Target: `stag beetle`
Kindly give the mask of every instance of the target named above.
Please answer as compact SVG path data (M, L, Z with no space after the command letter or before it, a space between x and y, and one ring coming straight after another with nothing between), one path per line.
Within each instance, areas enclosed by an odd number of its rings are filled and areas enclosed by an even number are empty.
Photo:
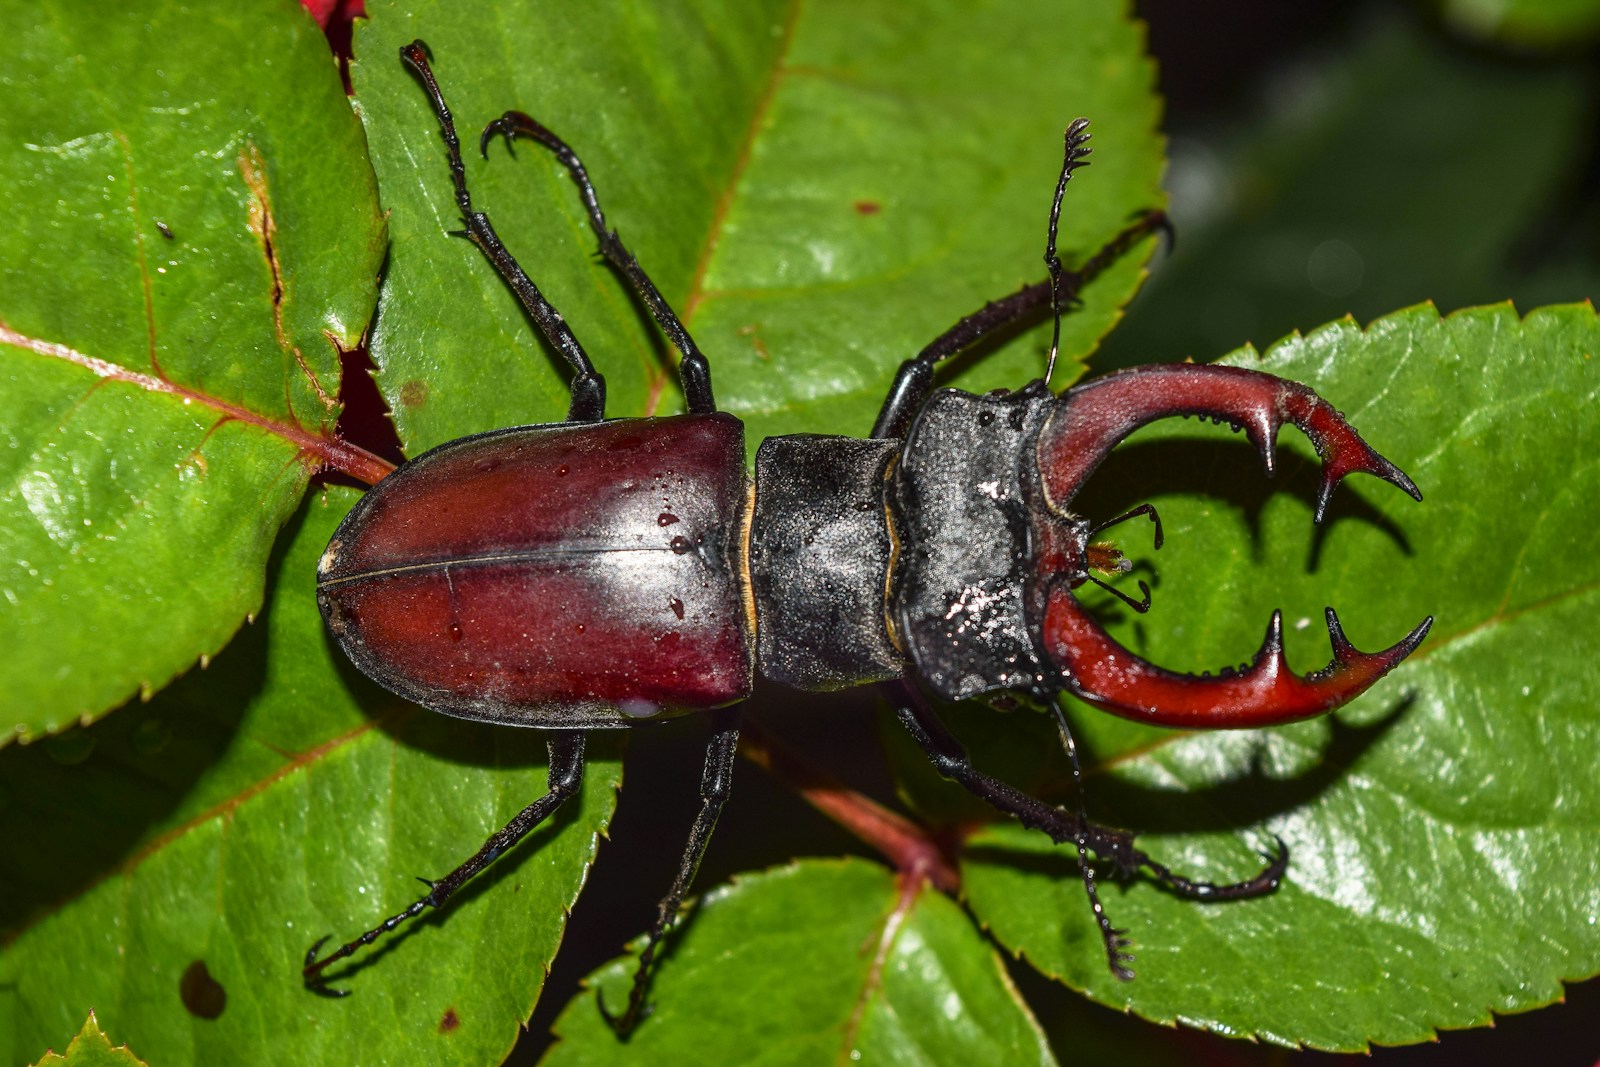
M1214 901L1271 892L1287 868L1282 841L1259 875L1227 886L1185 879L1133 847L1133 834L1096 825L1076 813L1039 801L974 768L930 701L1010 694L1051 706L1063 691L1129 719L1188 728L1264 726L1322 714L1361 694L1420 644L1431 617L1382 653L1357 652L1328 609L1333 662L1301 677L1285 665L1278 612L1250 666L1213 677L1179 675L1145 661L1113 640L1073 595L1087 581L1110 588L1140 612L1150 605L1148 585L1137 602L1096 576L1126 569L1116 550L1092 539L1112 525L1139 516L1161 525L1150 504L1097 524L1071 512L1074 495L1115 445L1141 425L1173 415L1207 416L1244 430L1273 473L1275 433L1287 421L1308 435L1323 462L1317 521L1338 481L1356 471L1382 478L1420 500L1418 489L1311 389L1258 371L1206 365L1144 366L1053 394L1043 378L1015 391L980 396L932 386L935 365L986 335L1050 304L1059 330L1060 305L1134 242L1165 225L1158 211L1133 222L1076 272L1064 272L1054 249L1062 197L1071 174L1087 162L1087 120L1069 126L1047 234L1048 277L970 315L901 366L869 438L797 434L764 440L747 478L742 422L715 408L708 362L645 272L607 224L586 169L568 144L527 115L512 110L489 124L479 140L528 138L551 151L574 179L605 258L625 277L677 350L687 415L606 421L604 380L566 324L502 244L468 195L458 136L420 40L400 52L425 89L440 126L466 235L496 268L573 373L567 422L496 430L447 443L412 460L367 493L338 528L318 566L318 604L336 641L361 671L404 698L449 716L549 730L549 790L404 911L319 960L321 940L306 955L302 980L328 996L323 969L451 895L575 794L583 771L585 730L629 727L697 710L713 712L700 804L679 869L642 951L625 1013L608 1021L624 1037L642 1017L652 958L690 886L729 788L738 730L735 713L756 676L814 692L877 683L939 771L1023 824L1075 845L1111 971L1130 979L1128 944L1097 901L1090 851L1129 875L1141 869L1180 895Z

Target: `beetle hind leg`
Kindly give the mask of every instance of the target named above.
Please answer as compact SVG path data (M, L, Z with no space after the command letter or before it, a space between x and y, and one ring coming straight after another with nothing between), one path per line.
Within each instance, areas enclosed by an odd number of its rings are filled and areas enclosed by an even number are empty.
M549 759L548 793L520 812L505 826L491 836L474 856L439 880L419 879L429 886L428 894L325 957L318 959L318 953L329 937L318 940L306 953L301 977L307 989L322 996L339 997L347 995L349 991L327 987L325 971L330 965L353 954L429 908L440 908L459 889L550 816L564 803L576 794L581 786L584 756L584 735L579 732L560 732L548 741Z

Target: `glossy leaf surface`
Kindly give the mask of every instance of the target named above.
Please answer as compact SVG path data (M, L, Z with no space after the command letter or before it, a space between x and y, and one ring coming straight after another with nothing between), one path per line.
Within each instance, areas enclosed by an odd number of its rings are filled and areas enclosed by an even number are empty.
M565 377L489 266L467 242L445 238L458 224L441 141L420 86L395 58L399 46L421 36L469 147L485 124L509 108L525 110L567 139L584 158L609 217L711 358L719 404L748 420L751 448L766 434L804 430L863 434L871 425L897 364L981 304L1042 277L1045 225L1066 123L1081 113L1095 120L1095 164L1072 182L1060 242L1069 265L1093 251L1138 210L1159 205L1160 148L1151 73L1138 31L1116 3L988 10L930 0L915 4L747 4L615 9L592 4L580 18L554 4L492 15L471 4L377 5L359 40L355 75L395 241L373 348L382 387L410 450L489 426L555 419L566 412ZM669 355L618 279L597 261L572 182L536 145L493 143L487 162L470 152L466 169L477 202L610 379L613 416L681 409ZM1062 378L1113 322L1141 276L1141 256L1125 257L1066 322ZM1017 384L1041 373L1047 335L1036 331L953 379L975 389Z
M213 663L142 706L125 710L88 730L0 753L3 906L0 922L14 937L0 957L0 995L8 999L18 1062L66 1042L91 1004L108 1030L159 1065L250 1061L312 1063L495 1063L506 1054L535 999L612 807L620 773L616 740L593 740L582 797L442 912L332 973L333 985L353 993L342 1001L319 998L302 988L298 971L307 948L325 933L349 939L424 893L415 876L441 877L545 789L545 739L537 732L448 720L406 704L360 679L327 640L308 576L354 492L314 494L291 525L292 540L273 560L269 610Z
M1312 532L1315 462L1286 459L1277 486L1264 482L1254 450L1224 434L1201 440L1180 425L1143 433L1098 476L1112 489L1085 506L1111 515L1139 497L1161 506L1167 532L1151 614L1117 631L1133 649L1177 670L1210 670L1248 658L1273 607L1285 609L1290 664L1305 671L1328 661L1320 608L1333 601L1358 647L1382 647L1428 612L1438 620L1424 646L1384 682L1334 717L1273 731L1191 734L1132 726L1082 707L1073 718L1092 763L1090 803L1104 820L1147 830L1142 845L1179 872L1226 882L1253 874L1274 833L1291 847L1287 884L1271 898L1208 907L1178 900L1142 880L1106 893L1107 909L1136 938L1138 980L1124 986L1108 975L1071 858L1031 834L997 823L970 838L963 867L969 904L1000 941L1094 998L1148 1017L1279 1042L1342 1049L1427 1040L1434 1030L1487 1024L1491 1011L1524 1011L1558 999L1562 983L1600 971L1600 797L1590 755L1600 743L1594 673L1583 642L1600 579L1593 538L1600 443L1593 418L1600 326L1588 305L1540 309L1522 320L1505 304L1440 317L1426 305L1360 328L1346 321L1231 360L1313 384L1424 489L1422 505L1372 481L1341 487L1324 530ZM1049 721L1017 720L1009 743L1035 764L1052 737ZM1048 775L1018 781L1049 791Z
M689 920L693 932L663 961L653 987L659 1000L694 1010L663 1010L644 1022L626 1044L619 1043L602 1021L592 994L574 999L556 1026L561 1041L544 1061L553 1067L584 1064L739 1063L768 1065L855 1062L898 1064L972 1063L1053 1064L1057 1062L993 948L954 902L928 888L905 894L891 873L866 861L811 861L743 877L706 895ZM634 960L625 956L590 978L610 1006L625 1004Z
M337 412L338 349L355 345L373 309L384 231L361 138L317 28L291 0L222 7L144 0L112 17L89 6L6 4L0 20L17 31L9 42L0 119L0 186L6 190L8 220L0 239L0 400L6 414L0 492L0 740L54 732L163 685L198 659L216 653L262 601L262 574L273 537L298 502ZM218 55L253 56L252 63L220 63Z

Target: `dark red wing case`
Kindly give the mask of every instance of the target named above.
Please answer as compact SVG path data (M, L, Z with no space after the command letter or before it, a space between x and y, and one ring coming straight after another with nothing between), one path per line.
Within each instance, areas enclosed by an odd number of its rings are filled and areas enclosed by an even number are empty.
M348 516L319 565L318 601L336 639L359 668L396 693L432 709L461 717L536 726L619 726L660 713L722 706L748 695L753 669L739 553L746 488L742 425L730 415L711 415L518 428L465 438L428 452L379 483Z

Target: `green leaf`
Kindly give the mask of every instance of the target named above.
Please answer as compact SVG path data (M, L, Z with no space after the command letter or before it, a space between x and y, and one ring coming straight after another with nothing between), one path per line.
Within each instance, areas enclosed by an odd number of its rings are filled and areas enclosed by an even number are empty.
M1440 5L1443 16L1453 27L1476 36L1493 38L1516 44L1575 50L1600 36L1600 3L1595 0L1444 0Z
M15 29L8 46L0 124L0 186L6 190L8 222L0 236L0 401L7 414L0 466L0 634L0 740L52 732L163 685L197 659L216 653L262 601L262 573L273 537L298 502L337 412L339 346L354 346L370 316L384 240L370 169L320 32L291 0L224 6L139 0L113 17L90 6L6 2L0 20Z
M538 110L565 131L606 133L586 155L622 229L705 337L715 310L749 302L726 292L732 253L774 275L790 257L758 254L816 190L836 212L820 249L877 259L769 297L787 330L861 318L863 367L825 340L809 345L857 395L852 430L866 425L896 363L957 317L1034 276L1062 124L1081 108L1102 123L1102 165L1077 181L1062 248L1080 258L1136 208L1154 204L1160 161L1149 66L1120 7L1107 2L1041 33L1037 17L989 17L990 42L973 38L971 17L929 9L922 44L891 65L882 40L849 43L861 12L840 6L778 16L735 5L714 17L685 8L587 12L428 10L415 26L381 10L358 38L363 109L384 175L396 240L375 353L412 450L457 433L560 416L565 390L509 296L470 247L443 236L453 214L434 125L393 47L416 32L429 37L458 112L474 125L511 104ZM545 787L539 735L445 720L404 705L362 681L327 643L312 595L313 563L354 494L332 490L309 501L271 562L265 611L217 660L142 706L45 744L0 751L1 927L9 932L0 978L13 1061L68 1039L90 1005L155 1062L479 1062L503 1057L530 1009L609 812L618 778L616 747L593 743L583 800L450 906L332 975L353 996L325 1002L300 987L300 957L323 932L347 939L417 898L412 875L440 876ZM352 172L346 106L298 11L267 16L174 12L145 20L219 83L206 100L267 99L295 136L250 115L273 203L285 330L329 394L335 353L320 331L352 341L367 305L326 296L370 280L378 238L366 172ZM168 297L153 278L161 371L222 389L254 415L304 418L308 380L275 337L267 249L248 228L250 199L216 179L234 161L173 149L160 158L210 159L211 208L147 217L234 258L205 263L207 280ZM592 262L570 183L526 147L515 162L470 163L512 247L549 249L528 264L588 338L613 384L614 413L645 411L666 380L659 347L614 279ZM259 553L304 485L294 443L235 420L212 432L206 416L189 435L149 434L205 456L206 509L250 501L245 540ZM1067 352L1081 355L1137 284L1141 265L1130 258L1089 295L1090 313L1074 317ZM744 353L726 357L709 341L723 401L776 374L733 322L720 327ZM253 608L251 569L220 570L190 546L183 562L195 596L230 596ZM149 333L139 289L105 332L134 367ZM109 86L101 101L135 100L145 68L124 55L93 62ZM247 454L270 453L271 493L210 450L236 432ZM850 135L786 162L769 137L811 135L826 122ZM179 626L149 626L149 603L100 659ZM22 322L8 309L9 325L84 351L100 339ZM271 56L270 72L207 62L217 53ZM1037 335L1007 358L1035 373L1042 348ZM906 322L882 311L910 292L924 317ZM57 367L24 343L30 382ZM118 24L73 51L113 44L135 30ZM269 95L292 68L301 83L293 101ZM17 614L48 635L62 624L30 608ZM951 73L942 98L921 83L935 66ZM560 109L546 112L542 71L553 72ZM831 405L806 414L812 428L835 428ZM834 308L804 319L811 297L833 293ZM840 144L866 177L840 179ZM135 404L169 404L160 392L130 389ZM218 44L224 18L249 42ZM273 51L282 36L298 37L292 61ZM120 597L125 572L94 587ZM1017 210L1010 194L1025 187L1035 209Z
M1072 182L1060 243L1069 264L1093 251L1139 209L1160 205L1161 149L1151 71L1138 29L1115 2L1022 8L937 2L862 5L833 1L813 4L564 5L378 4L358 36L355 77L394 240L373 348L381 386L411 451L478 429L562 417L566 378L504 287L471 244L444 236L459 225L439 134L420 86L395 57L399 46L421 36L469 148L481 128L508 108L525 110L568 139L583 157L613 224L710 355L719 404L748 419L751 448L766 434L797 431L866 432L900 361L982 304L1043 276L1041 253L1064 125L1079 113L1095 119L1095 165ZM610 385L612 415L638 415L681 406L668 352L618 279L600 263L569 178L538 146L492 144L487 162L470 151L465 165L476 203L585 344ZM1111 325L1143 275L1139 255L1123 258L1065 324L1064 355L1079 359ZM1034 330L952 379L975 389L1017 384L1039 374L1047 334Z
M1341 488L1323 529L1309 524L1317 468L1301 440L1297 463L1283 434L1279 485L1264 483L1254 451L1239 441L1199 439L1180 425L1143 432L1098 475L1099 495L1081 500L1087 514L1108 514L1147 498L1159 504L1167 530L1151 614L1116 630L1129 646L1171 668L1200 671L1247 658L1272 607L1284 608L1291 664L1304 671L1328 660L1320 608L1334 602L1358 648L1385 646L1426 613L1438 620L1423 647L1376 688L1332 717L1270 731L1189 733L1134 726L1082 707L1073 718L1091 764L1091 814L1148 832L1140 844L1177 872L1222 882L1249 876L1262 864L1255 852L1278 834L1292 850L1287 882L1269 898L1208 906L1176 899L1145 880L1102 890L1110 916L1136 938L1138 979L1124 986L1109 976L1070 853L1009 824L993 824L969 840L962 871L970 907L1001 942L1095 999L1148 1017L1291 1045L1350 1050L1430 1039L1435 1030L1488 1024L1491 1012L1524 1011L1559 999L1562 983L1600 972L1600 788L1591 757L1600 742L1597 677L1585 643L1600 587L1593 502L1600 494L1600 426L1595 422L1600 326L1590 305L1538 309L1521 321L1509 304L1440 316L1424 305L1359 328L1348 320L1284 341L1259 358L1246 349L1228 360L1312 384L1422 487L1423 504L1370 480ZM1022 749L1051 743L1048 720L1013 716L989 727L1018 729Z
M144 1063L125 1046L113 1047L107 1037L99 1028L95 1015L91 1011L81 1031L70 1041L64 1054L48 1053L38 1062L38 1067L144 1067Z
M511 1047L535 1000L614 804L621 771L616 740L591 740L583 794L441 911L332 972L333 986L352 991L345 1000L322 999L302 988L299 972L306 949L324 934L348 940L421 896L415 876L440 877L546 789L545 744L540 733L446 719L406 704L361 679L326 638L311 581L317 558L356 493L338 489L311 497L290 526L290 538L273 557L268 610L204 671L192 673L150 702L50 742L0 750L0 929L9 940L0 961L0 1018L10 1019L14 1052L0 1048L9 1063L66 1042L91 1005L108 1027L162 1067L194 1063L498 1062Z
M736 880L707 894L683 924L657 970L651 997L663 1006L642 1023L626 1044L616 1040L590 995L574 999L555 1026L561 1040L543 1062L551 1067L583 1064L676 1063L809 1064L858 1061L894 1064L964 1063L1055 1064L1041 1031L1007 977L1003 962L955 902L925 886L907 892L892 873L859 859L809 860ZM589 980L615 1012L625 1005L635 961L630 955L606 965Z

